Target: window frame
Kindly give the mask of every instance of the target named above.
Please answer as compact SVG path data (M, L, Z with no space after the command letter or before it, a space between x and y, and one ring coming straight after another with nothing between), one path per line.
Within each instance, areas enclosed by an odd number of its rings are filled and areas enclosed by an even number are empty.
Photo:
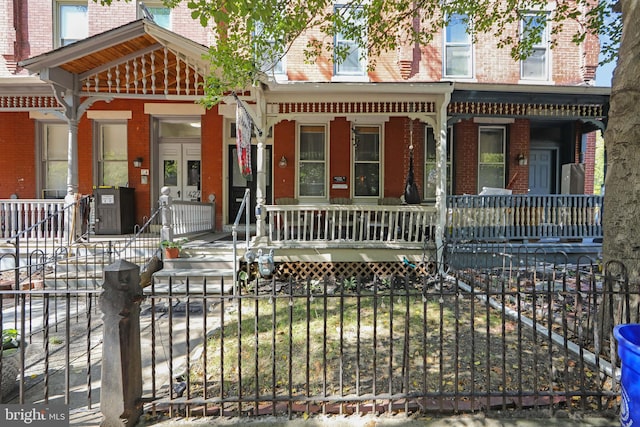
M356 124L354 123L351 128L351 141L353 141L351 151L351 195L353 199L366 200L376 200L383 197L384 182L383 171L384 140L383 138L384 132L383 126L379 124ZM356 193L357 188L356 169L356 164L377 164L378 170L378 181L377 185L378 191L376 195L360 195ZM357 160L358 137L357 132L358 129L370 129L377 129L377 140L378 144L377 151L378 156L377 160Z
M533 50L531 54L528 58L519 60L520 68L520 80L525 81L537 81L546 82L551 80L551 60L550 37L550 23L548 18L548 14L544 14L545 23L545 27L542 33L542 39L538 44L534 44L532 48ZM543 76L524 76L525 66L534 57L536 52L544 52L544 62L543 66L544 74ZM535 12L525 12L519 23L520 37L523 38L525 31L525 19L533 17L543 18L540 14Z
M464 42L449 42L448 37L450 24L444 27L443 41L444 45L443 54L443 77L447 78L466 79L473 79L475 74L474 65L474 47L473 38L469 31L470 24L468 22L465 26L465 32L467 36L467 40ZM450 74L447 72L449 59L449 48L464 47L466 46L468 50L468 57L467 62L468 74L464 75ZM453 17L459 17L460 22L459 26L463 24L462 19L468 15L454 14L449 19L454 19Z
M436 194L431 195L427 194L428 188L427 182L429 181L429 166L432 165L436 168L432 170L437 171L438 164L436 159L430 162L428 155L428 139L430 129L434 138L435 149L437 154L437 144L435 130L431 125L425 125L424 140L424 166L423 189L423 194L424 200L431 202L436 201ZM453 134L454 130L453 126L448 126L447 131L447 194L452 194L454 173L453 175L454 153L454 141Z
M123 186L129 183L128 134L128 121L94 121L95 152L96 154L95 159L96 163L94 181L99 186ZM106 159L104 150L105 142L103 129L109 126L124 126L124 134L126 139L124 147L124 157L116 159ZM123 165L126 172L126 181L118 183L114 182L105 182L105 173L107 169L107 165L114 165L117 164Z
M333 77L338 79L342 78L351 79L360 79L368 77L368 72L367 68L368 60L367 52L363 53L361 47L356 44L353 40L342 37L342 33L336 31L333 41L334 45L333 59ZM359 71L346 71L341 69L347 61L348 57L352 55L351 52L344 61L338 61L334 48L340 44L349 44L353 46L352 49L356 50L359 67ZM350 9L354 7L348 3L346 4L338 4L334 5L334 13L340 13L340 9Z
M171 31L172 28L173 20L173 16L171 8L166 7L161 1L145 0L144 5L154 17L154 22L161 27ZM164 11L168 11L169 22L167 27L159 23L155 22L155 15L154 10L159 10L161 9ZM145 17L139 5L137 5L136 9L136 13L137 19L141 19Z
M53 24L54 29L53 34L53 45L54 49L66 46L72 44L89 36L89 9L88 0L55 0L53 14ZM69 43L63 43L62 35L63 29L62 21L63 17L62 8L68 6L83 6L86 10L85 20L86 28L86 34L83 38L73 39L68 39L73 41Z
M68 157L68 126L65 122L53 121L38 121L39 132L38 133L40 141L37 145L37 153L39 166L37 172L37 183L38 191L44 199L59 199L64 198L67 193ZM49 159L49 126L61 127L66 129L66 138L61 138L59 142L64 149L64 154L58 159ZM60 179L64 184L59 188L50 188L49 177L49 166L53 161L62 165L62 169ZM50 193L54 196L52 198L46 195Z
M329 196L329 187L328 183L329 167L328 125L324 123L301 123L297 125L296 134L296 178L296 194L299 199L314 200L326 200ZM317 164L322 163L323 176L322 185L322 195L302 194L301 189L303 185L301 182L301 173L304 165L309 164ZM315 134L322 134L323 138L323 144L322 159L303 159L302 152L302 147L303 143L302 138L304 128L314 129L315 128L319 129L315 132L308 132Z
M502 183L498 188L504 188L507 171L507 130L506 126L489 125L485 126L483 125L478 127L478 150L477 167L478 165L477 174L477 191L478 195L482 191L483 187L494 187L492 186L488 186L480 182L481 170L483 165L502 165ZM502 149L502 162L482 162L482 136L483 130L500 130L502 134L502 139L501 143Z
M268 65L273 63L273 58L264 58L262 61L259 57L257 61L260 65L261 71L265 72L267 75L271 75L275 80L280 81L287 80L288 76L287 74L286 59L286 54L281 54L279 60L272 65L268 71L263 70L263 65ZM262 23L257 21L255 28L255 32L259 32L262 28ZM272 46L276 42L271 38L265 40Z

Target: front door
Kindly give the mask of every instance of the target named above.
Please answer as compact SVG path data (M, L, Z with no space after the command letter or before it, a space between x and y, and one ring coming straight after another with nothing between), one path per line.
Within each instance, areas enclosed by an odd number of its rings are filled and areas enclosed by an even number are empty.
M170 188L172 197L177 200L192 201L201 201L201 149L200 144L194 143L164 143L159 145L159 159L160 181L161 187L166 186Z
M530 151L529 170L529 194L553 194L555 189L554 156L555 150L549 149L533 149Z
M251 149L252 179L248 180L241 174L237 158L237 150L236 146L229 146L229 167L231 171L229 182L229 191L228 216L230 224L234 223L236 216L241 205L243 196L246 188L250 188L250 203L251 223L255 223L255 206L257 182L256 183L257 160L257 146L252 144ZM265 196L267 204L271 204L272 181L271 160L271 146L265 146L266 168L266 192ZM245 224L245 216L242 215L240 222Z

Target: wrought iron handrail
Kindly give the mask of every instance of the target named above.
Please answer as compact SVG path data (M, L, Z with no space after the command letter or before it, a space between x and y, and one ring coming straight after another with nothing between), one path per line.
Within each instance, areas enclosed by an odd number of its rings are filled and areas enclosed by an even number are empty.
M145 223L140 227L137 230L126 242L121 248L115 251L118 257L122 257L122 254L135 243L142 234L150 229L150 227L159 215L161 211L161 206L158 206ZM160 241L160 234L158 231L157 236L158 244ZM148 262L148 260L145 260L145 266Z

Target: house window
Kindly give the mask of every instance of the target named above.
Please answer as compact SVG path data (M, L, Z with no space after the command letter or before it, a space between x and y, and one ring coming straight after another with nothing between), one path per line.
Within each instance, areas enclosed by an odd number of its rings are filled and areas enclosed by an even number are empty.
M66 46L80 40L84 39L88 37L88 10L87 1L56 1L55 18L55 34L54 45L56 48Z
M348 35L338 31L335 36L334 47L334 76L366 76L366 58L364 53L358 45L355 40L351 39ZM342 14L344 20L350 20L358 18L351 18L355 9L345 6L336 6L335 13ZM356 25L362 25L361 21L356 21ZM339 52L345 52L346 56L341 56Z
M325 126L319 125L304 125L299 127L299 151L298 192L300 197L326 197L326 131Z
M264 44L260 46L255 46L257 54L259 55L258 62L262 71L269 75L273 75L276 79L284 77L286 74L285 59L284 52L275 49L275 39L268 37L262 40ZM264 26L261 22L256 25L256 34L261 34L263 30Z
M98 169L98 184L106 186L126 186L128 182L127 141L127 125L123 123L103 123L98 125L99 150Z
M354 133L354 156L354 174L353 185L355 197L380 197L380 154L381 150L380 141L380 128L376 126L356 126L353 131Z
M448 24L445 29L445 65L444 73L445 77L468 78L473 77L472 64L472 46L472 38L469 32L468 24L466 15L455 14L450 16Z
M505 180L505 140L506 133L504 127L490 127L480 127L479 132L479 144L478 187L478 193L482 191L484 187L503 188Z
M45 123L42 127L43 132L41 154L42 166L41 180L42 198L64 198L67 192L68 149L69 128L67 124L61 124Z
M526 80L549 80L549 59L550 55L549 38L549 32L546 15L529 13L524 15L521 24L521 29L522 39L526 38L533 37L532 51L526 59L521 60L521 79Z
M163 5L162 2L146 1L144 3L144 7L153 18L153 21L158 25L166 29L171 29L171 9ZM138 20L139 19L146 17L142 6L137 9Z
M426 127L425 138L425 182L424 186L425 192L424 196L426 200L435 200L436 196L436 186L438 182L437 164L436 160L437 144L434 132L432 127ZM446 159L447 186L446 190L448 195L452 193L452 181L453 173L452 168L453 146L453 128L449 128L447 134L447 161Z

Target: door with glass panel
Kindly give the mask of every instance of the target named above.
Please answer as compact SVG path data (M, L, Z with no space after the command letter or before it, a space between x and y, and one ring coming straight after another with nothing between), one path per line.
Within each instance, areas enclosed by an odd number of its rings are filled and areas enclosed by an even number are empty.
M256 175L257 169L257 145L251 145L251 161L252 177L244 177L241 172L238 162L237 149L235 145L229 147L228 157L230 174L229 175L229 188L228 221L231 225L235 220L236 216L241 206L242 201L246 188L250 188L250 213L251 217L250 222L255 224L255 205L257 185ZM265 145L265 160L266 168L265 172L266 182L266 192L265 196L267 205L272 203L272 173L271 146ZM240 222L245 224L245 217L243 213Z
M201 149L200 144L194 143L164 143L159 145L159 155L160 187L168 187L171 191L171 195L175 200L194 201L201 201Z

